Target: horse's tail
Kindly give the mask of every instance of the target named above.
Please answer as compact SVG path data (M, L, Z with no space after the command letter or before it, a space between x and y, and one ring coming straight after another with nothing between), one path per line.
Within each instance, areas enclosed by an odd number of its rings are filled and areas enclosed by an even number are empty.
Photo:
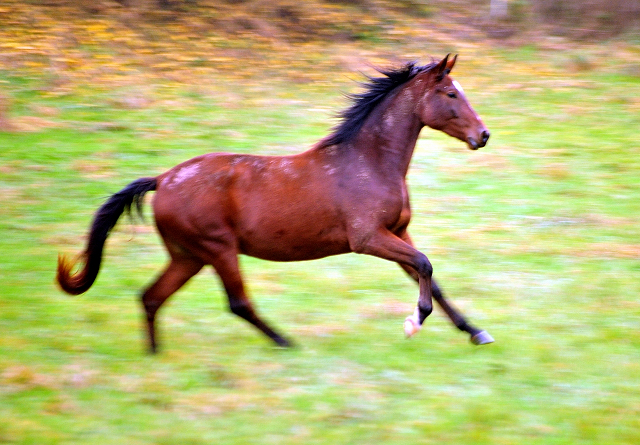
M156 178L141 178L131 183L119 192L110 197L106 203L102 205L95 215L88 238L87 246L78 259L70 261L63 255L59 255L57 269L57 281L62 290L72 295L76 295L86 292L93 284L98 274L101 264L103 248L109 233L125 210L130 212L132 203L141 215L143 196L149 191L156 190L157 182ZM84 267L72 275L72 270L80 257L85 262Z

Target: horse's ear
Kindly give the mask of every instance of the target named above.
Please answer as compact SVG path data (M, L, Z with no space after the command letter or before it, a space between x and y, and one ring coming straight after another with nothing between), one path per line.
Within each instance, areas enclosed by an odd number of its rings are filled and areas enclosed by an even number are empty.
M448 57L449 59L450 54L447 54L438 64L435 68L434 71L436 75L436 81L441 81L447 73Z
M446 74L449 74L452 70L456 62L458 55L457 53L452 59L447 62L446 67L446 71L445 69Z

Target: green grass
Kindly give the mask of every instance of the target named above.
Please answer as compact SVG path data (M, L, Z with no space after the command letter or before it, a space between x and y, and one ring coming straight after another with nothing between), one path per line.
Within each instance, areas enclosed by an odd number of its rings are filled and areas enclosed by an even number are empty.
M220 77L200 86L144 85L148 104L131 107L125 102L138 91L130 87L113 91L83 87L64 95L47 94L45 77L0 76L13 104L11 117L31 130L0 134L0 443L41 444L294 444L443 444L635 444L640 442L640 213L639 78L618 73L627 60L602 57L606 46L563 53L531 47L482 53L461 61L457 78L493 133L489 146L473 153L461 143L425 129L409 177L414 214L411 230L415 243L429 256L444 290L469 318L497 338L495 344L475 348L437 310L416 338L404 340L401 324L416 302L417 290L396 265L372 258L350 255L306 263L278 264L242 257L242 265L253 300L264 316L298 343L296 350L278 350L249 326L229 314L218 280L207 270L198 275L163 308L159 318L161 354L147 356L138 293L161 268L166 258L147 211L147 222L132 226L124 218L108 241L105 260L96 284L86 295L70 299L53 285L56 254L79 252L92 215L105 198L135 178L160 172L193 156L214 150L282 154L304 150L328 131L331 113L345 105L337 92L353 87L345 79L321 84ZM573 71L566 63L579 57L592 60L593 70Z

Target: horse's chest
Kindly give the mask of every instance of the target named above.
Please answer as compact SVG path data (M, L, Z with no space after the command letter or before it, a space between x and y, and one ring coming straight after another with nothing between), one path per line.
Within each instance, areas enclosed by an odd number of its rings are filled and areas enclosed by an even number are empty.
M406 185L403 180L393 183L373 179L366 187L358 188L351 193L349 199L350 217L357 221L357 225L370 227L381 226L389 228L408 224L410 217L410 211L408 193Z

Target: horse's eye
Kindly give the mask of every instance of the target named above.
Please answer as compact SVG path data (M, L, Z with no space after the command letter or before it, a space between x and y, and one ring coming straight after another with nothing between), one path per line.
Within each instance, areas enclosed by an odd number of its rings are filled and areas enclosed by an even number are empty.
M457 98L457 96L455 92L451 91L447 93L448 97L453 98Z

